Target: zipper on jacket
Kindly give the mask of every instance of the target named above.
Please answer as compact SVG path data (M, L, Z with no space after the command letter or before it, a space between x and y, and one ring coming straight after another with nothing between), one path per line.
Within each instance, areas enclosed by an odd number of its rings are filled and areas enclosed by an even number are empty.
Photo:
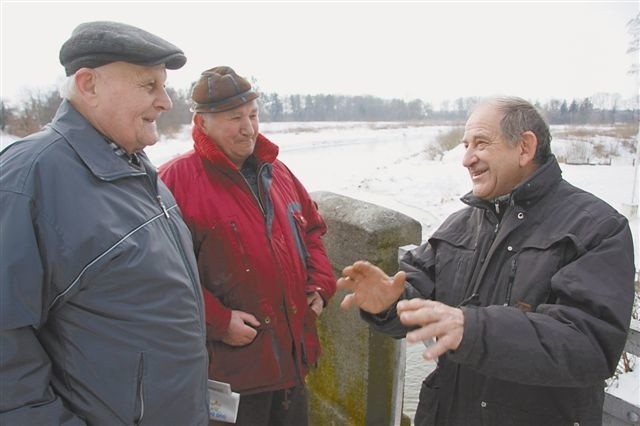
M257 196L260 205L263 210L263 213L266 217L266 211L265 207L262 207L262 203L261 200L263 199L262 195L263 189L261 183L261 176L263 169L264 171L265 164L262 164L258 170L256 175L257 181L257 186L258 192Z
M194 296L198 310L202 318L205 318L201 308L204 303L202 299L199 287L199 281L190 268L184 248L180 242L180 238L177 232L176 226L170 218L169 212L160 195L157 183L157 175L144 160L141 160L148 182L151 188L151 194L156 199L162 210L164 215L168 220L167 222L171 238L181 256L184 267L191 281L191 284L194 292ZM155 175L155 181L151 178Z
M302 354L298 352L302 351L296 346L296 338L291 327L291 323L292 319L289 312L287 300L287 289L282 286L282 299L281 303L284 314L288 332L294 347L294 355L295 371L299 384L304 383L304 378L302 372ZM278 281L281 282L285 281L280 262L279 262L272 244L269 244L269 250L276 266L276 270L278 274ZM278 360L280 360L280 355L278 351ZM301 343L305 341L303 336L301 342ZM303 332L304 337L304 331Z
M480 284L486 272L492 252L500 227L501 222L499 220L495 225L493 231L488 247L486 251L480 254L481 258L484 258L484 261L482 262L482 266L478 274L475 278L473 282L472 292L471 292L470 296L461 302L459 306L463 306L475 297L475 298L479 298L479 290ZM490 212L492 211L488 210Z
M267 239L271 241L271 229L273 216L270 198L267 196L264 205L261 200L266 197L261 196L264 190L261 184L261 178L263 171L268 165L264 162L259 168L257 172L257 186L258 194L254 193L249 183L242 173L238 169L238 173L244 182L246 187L256 201L264 219L265 220Z
M144 160L138 159L149 183L151 187L152 191L152 195L154 195L156 200L164 215L168 220L170 217L168 210L162 199L158 189L157 180L158 178L155 172L151 170ZM155 181L151 178L155 176Z
M509 306L513 284L514 284L515 276L517 268L517 254L512 257L511 267L508 280L507 291L504 306Z
M166 218L168 219L170 218L169 213L160 195L158 194L156 197L157 200L160 206L163 211Z
M476 306L476 307L480 306L480 303L479 294L474 292L473 294L465 299L456 306L457 307L459 308L469 306Z
M268 166L271 171L273 166L264 162L260 167L257 174L258 184L258 195L259 199L264 201L263 207L264 209L264 214L266 225L267 238L271 240L272 227L274 216L274 211L273 202L270 196L269 191L272 181L272 175L264 180L269 182L269 186L263 186L263 172Z
M262 213L262 215L266 217L266 213L259 198L258 194L255 194L251 188L251 187L247 180L244 176L239 170L238 173L242 179L246 186L246 187L252 195L253 197L256 201L260 210ZM260 188L259 173L258 175L258 192L260 192ZM263 169L261 168L258 172L258 173Z

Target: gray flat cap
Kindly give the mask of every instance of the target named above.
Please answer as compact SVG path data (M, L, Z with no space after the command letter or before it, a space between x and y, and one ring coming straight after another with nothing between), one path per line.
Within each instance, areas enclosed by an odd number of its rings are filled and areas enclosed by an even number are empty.
M165 64L167 69L180 69L186 62L186 57L181 49L159 37L134 26L116 22L104 21L95 21L81 24L75 28L70 38L62 45L59 55L60 63L65 67L66 75L70 76L82 67L95 68L113 62L122 61L139 65L150 66Z

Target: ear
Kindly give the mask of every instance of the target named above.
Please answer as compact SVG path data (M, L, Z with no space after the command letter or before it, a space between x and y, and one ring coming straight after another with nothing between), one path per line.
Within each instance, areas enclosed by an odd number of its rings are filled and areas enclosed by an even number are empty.
M97 96L98 92L97 87L97 74L94 69L86 68L82 68L75 72L74 77L76 88L78 94L86 104L93 106L97 106Z
M525 131L521 136L521 141L519 146L520 152L520 158L519 162L521 167L525 167L533 164L535 155L537 148L538 143L536 135L530 131Z
M203 114L195 113L194 112L193 120L194 124L204 133L207 134L206 129L204 124L205 118L204 120Z

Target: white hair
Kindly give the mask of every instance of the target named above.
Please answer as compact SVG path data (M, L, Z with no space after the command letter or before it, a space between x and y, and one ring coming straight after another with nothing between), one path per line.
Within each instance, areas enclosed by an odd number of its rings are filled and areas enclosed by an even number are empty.
M75 83L75 73L74 75L68 76L60 83L58 88L60 95L63 99L70 100L77 94L77 89Z

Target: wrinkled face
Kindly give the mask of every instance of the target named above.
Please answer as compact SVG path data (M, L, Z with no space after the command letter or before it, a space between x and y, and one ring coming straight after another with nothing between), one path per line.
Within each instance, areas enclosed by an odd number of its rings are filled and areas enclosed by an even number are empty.
M472 182L474 195L485 200L491 200L499 196L509 193L524 177L524 172L520 166L520 152L519 143L512 147L503 137L500 127L501 114L494 105L489 104L478 107L471 115L465 126L463 141L466 150L463 160L463 166L468 169Z
M253 152L259 131L258 102L254 100L230 110L216 113L207 113L197 114L201 117L196 119L196 125L200 126L204 133L215 142L219 149L240 169L243 163Z
M156 121L162 112L168 110L172 107L172 103L165 89L166 70L164 65L149 67L141 66L123 62L115 62L95 69L96 77L96 103L94 113L94 125L102 133L130 153L137 152L157 142L159 138Z

